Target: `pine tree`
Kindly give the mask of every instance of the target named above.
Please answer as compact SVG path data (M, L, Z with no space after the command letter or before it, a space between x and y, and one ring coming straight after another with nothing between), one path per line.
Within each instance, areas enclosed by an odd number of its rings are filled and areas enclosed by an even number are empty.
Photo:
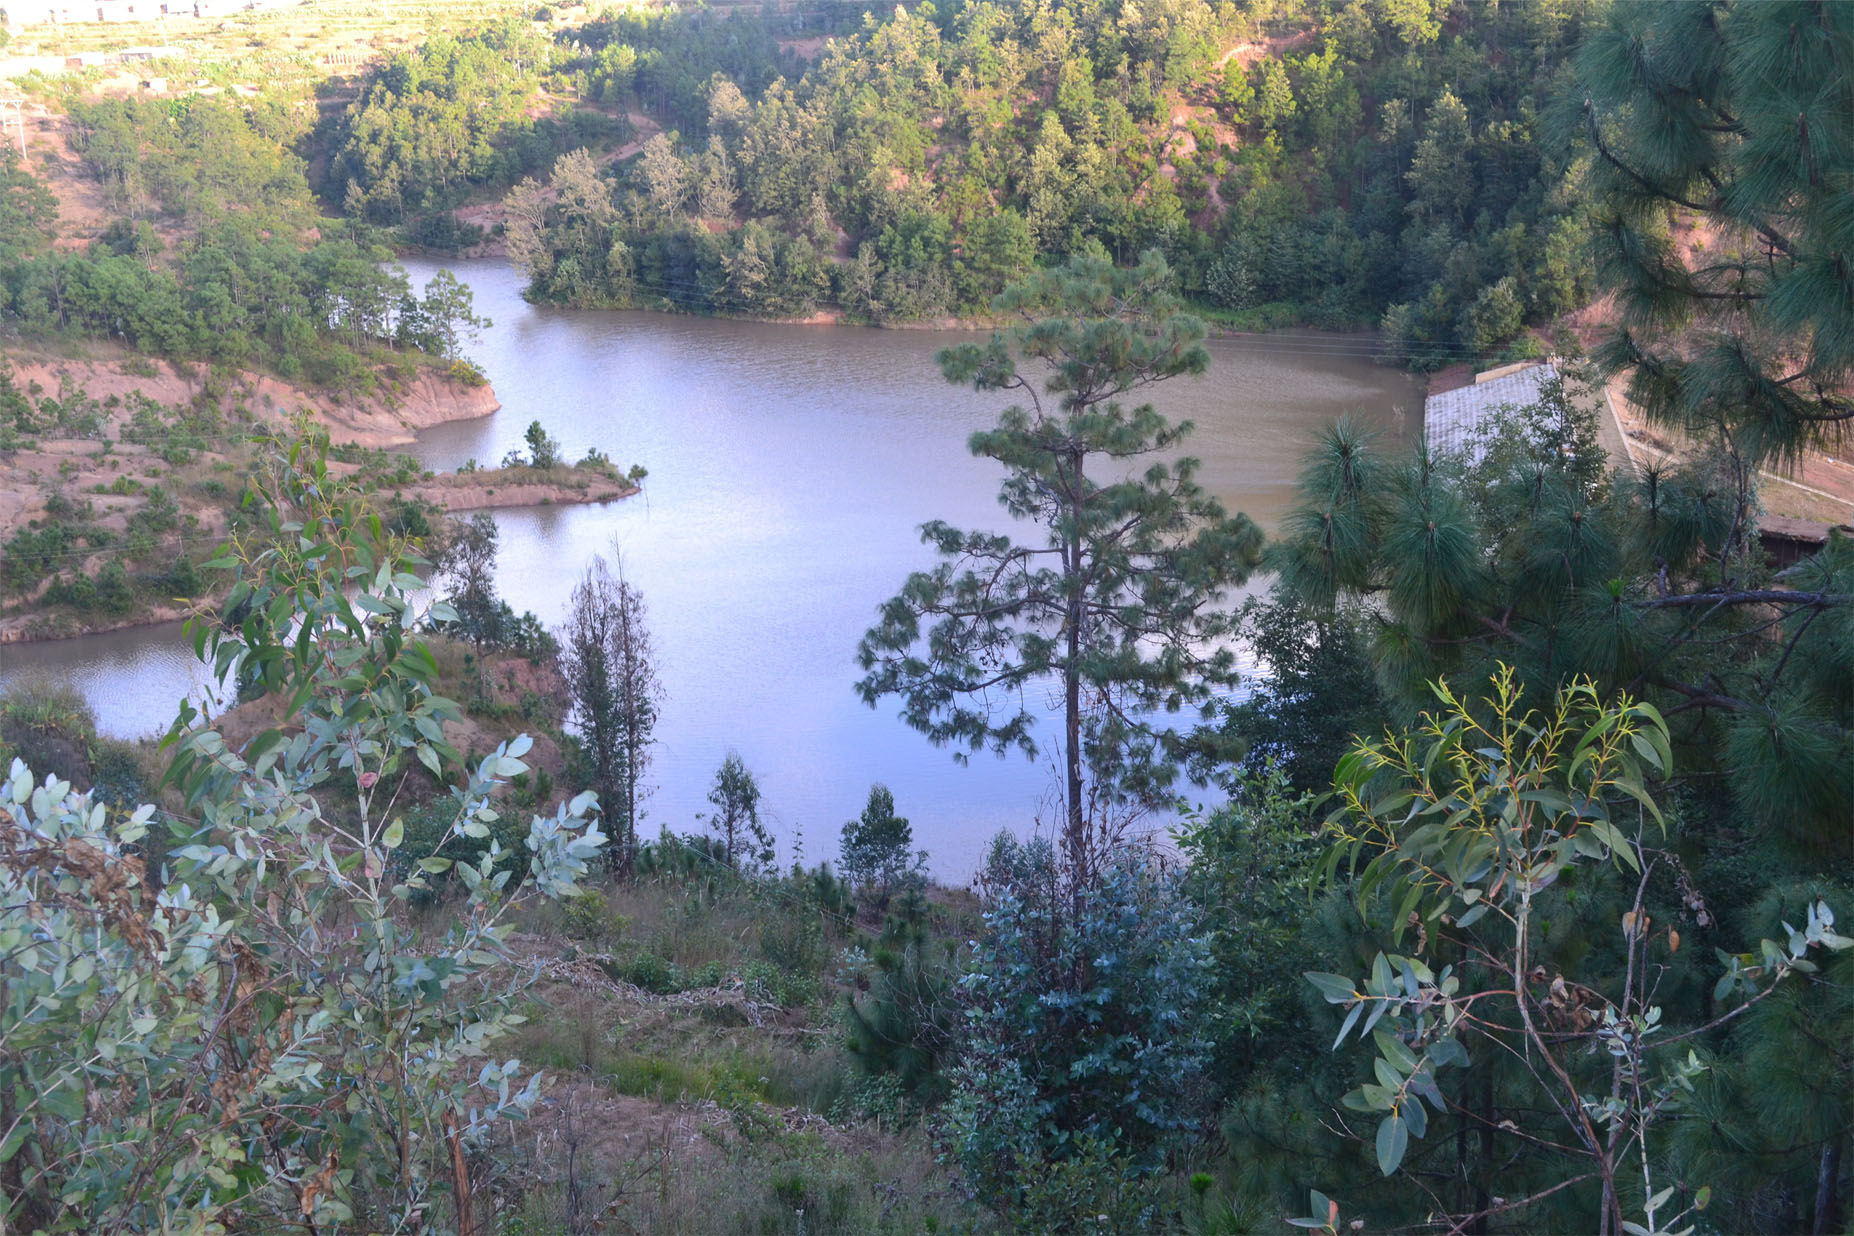
M1583 674L1607 689L1645 692L1676 721L1677 736L1704 749L1696 762L1725 778L1744 817L1738 827L1844 853L1854 798L1854 605L1854 544L1840 537L1777 584L1751 535L1754 494L1743 484L1742 461L1709 457L1682 468L1607 480L1576 401L1556 389L1539 405L1498 415L1488 429L1491 448L1476 465L1420 446L1410 454L1386 454L1357 426L1337 425L1310 457L1271 560L1292 593L1324 609L1345 598L1374 599L1380 608L1373 660L1392 695L1412 710L1427 700L1428 682L1444 674L1484 678L1499 659L1517 666L1526 682L1543 691Z
M716 810L710 823L719 833L724 849L724 859L731 868L750 870L767 866L773 859L774 847L771 835L760 819L761 791L756 778L736 751L728 751L707 797Z
M863 813L843 826L840 845L840 861L845 880L854 889L870 891L878 909L885 909L893 892L899 888L922 883L926 852L912 852L912 831L908 820L896 814L892 792L883 784L872 785Z
M1702 0L1636 0L1614 6L1607 24L1591 34L1576 59L1576 88L1567 99L1594 154L1591 186L1599 203L1598 250L1603 279L1616 293L1621 327L1600 354L1611 371L1632 369L1631 396L1655 420L1707 438L1725 435L1749 460L1792 459L1800 450L1841 440L1854 416L1854 264L1854 214L1845 207L1854 191L1854 5Z
M1195 482L1196 461L1186 458L1132 472L1133 461L1175 447L1191 428L1166 421L1150 403L1126 408L1126 393L1176 376L1202 373L1208 363L1202 322L1177 312L1164 259L1153 253L1131 271L1088 257L1034 276L999 297L997 308L1023 323L981 344L964 344L939 354L946 378L985 391L1009 391L1026 401L1006 409L996 428L972 435L970 449L1005 466L1000 502L1015 519L1036 524L1041 538L1027 542L932 522L921 533L943 559L935 569L913 574L860 644L861 693L869 704L898 695L904 720L936 742L970 750L1038 752L1029 692L1051 681L1062 698L1064 840L1076 871L1088 871L1092 806L1156 797L1172 782L1181 741L1158 716L1208 701L1212 686L1234 680L1234 655L1216 641L1231 625L1218 603L1258 562L1262 535L1246 515L1231 516ZM1046 376L1025 376L1019 364L1040 366Z

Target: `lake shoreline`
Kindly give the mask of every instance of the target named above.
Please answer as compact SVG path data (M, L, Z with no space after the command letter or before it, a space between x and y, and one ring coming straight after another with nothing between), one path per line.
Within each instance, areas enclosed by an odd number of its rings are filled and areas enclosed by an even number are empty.
M306 386L260 370L244 369L228 375L209 366L153 358L93 344L77 355L59 355L31 349L6 349L2 357L16 387L33 397L58 396L63 390L82 391L98 401L139 396L164 405L198 406L203 400L227 414L241 412L253 420L284 422L294 413L307 412L339 443L372 448L412 446L421 431L438 425L493 416L503 405L487 380L473 380L408 356L413 371L409 379L382 373L378 392L362 395Z
M521 466L436 475L408 484L373 491L373 497L424 504L448 514L515 508L604 504L635 496L642 488L623 477L565 467L544 471ZM0 615L0 645L47 643L179 621L194 613L194 602L148 607L129 615L81 615L38 608ZM214 603L223 592L196 599ZM0 529L0 534L10 534L14 529Z
M689 828L705 812L716 769L733 750L762 783L767 822L783 848L829 846L876 780L889 787L937 875L957 883L982 867L986 845L1001 828L1028 829L1042 813L1049 771L1040 761L976 759L961 769L886 708L872 710L855 694L855 648L886 598L933 559L917 528L934 519L977 530L1007 530L995 464L967 450L970 433L993 426L1008 397L945 383L932 354L984 335L913 330L828 330L650 312L559 313L523 301L519 274L502 261L448 262L493 325L471 349L504 406L494 417L436 426L405 452L419 461L381 490L389 505L393 486L528 452L527 429L537 419L568 461L596 451L622 469L647 464L643 501L531 505L498 510L497 594L557 628L593 555L604 555L645 597L664 695L644 830ZM1421 419L1422 383L1361 356L1378 346L1293 347L1288 334L1257 343L1211 341L1211 374L1158 385L1150 393L1162 414L1198 425L1187 446L1211 495L1271 528L1291 502L1302 449L1331 418L1356 414L1393 437ZM220 690L171 625L0 650L0 683L30 674L71 682L96 712L101 733L125 738L155 733L172 721L174 700ZM512 500L507 480L485 483L475 502ZM408 275L422 284L436 266L407 260Z
M380 395L361 398L308 390L256 371L224 372L89 346L72 356L15 348L2 357L14 390L33 407L88 405L86 424L73 432L60 418L42 414L58 428L26 437L16 449L0 453L0 542L12 543L24 533L70 530L69 547L51 551L39 579L27 582L0 614L0 645L47 643L164 624L188 616L197 600L212 603L215 593L185 601L153 595L169 554L191 559L187 546L206 546L226 536L264 433L289 433L292 416L305 415L333 438L330 472L361 479L381 502L401 502L446 513L499 508L605 503L635 495L639 487L609 464L539 470L523 466L380 478L352 460L352 448L375 451L414 446L424 429L492 417L503 406L491 385L421 364L410 380L397 380ZM131 612L101 612L64 600L45 600L67 573L82 584L115 559L159 490L171 500L171 522L134 559L144 576ZM175 419L206 408L219 432L175 450L178 439L151 438L146 418L150 406Z
M395 490L378 491L378 496L424 501L449 514L516 508L604 504L637 495L642 488L626 481L596 481L581 487L563 483L518 479L513 483L491 484L508 473L534 471L523 468L442 475ZM215 604L225 594L223 589L183 604L145 607L129 615L83 615L40 609L0 615L0 646L44 644L183 621L194 614L199 604ZM461 485L445 484L463 480Z
M819 309L805 316L772 316L696 310L670 302L647 304L613 305L571 305L548 301L528 301L523 288L523 300L534 308L565 312L641 312L671 317L777 326L856 328L872 331L990 333L1011 325L1015 319L979 315L953 316L924 320L873 322L850 319L841 309ZM1382 331L1368 324L1349 328L1321 327L1308 322L1241 327L1210 317L1202 307L1186 307L1186 312L1204 322L1208 339L1264 338L1269 336L1308 337L1335 340L1382 339ZM451 256L408 247L395 254L402 263L409 259L447 269L451 263L495 263L519 272L504 252L479 246Z

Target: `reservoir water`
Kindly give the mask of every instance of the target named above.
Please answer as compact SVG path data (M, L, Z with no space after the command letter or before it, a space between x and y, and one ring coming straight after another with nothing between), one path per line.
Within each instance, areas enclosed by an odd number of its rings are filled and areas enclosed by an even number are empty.
M538 419L574 459L596 446L622 466L647 466L644 494L612 505L501 510L500 589L513 606L557 625L573 584L593 554L619 551L648 604L666 694L641 830L696 828L715 769L733 748L756 774L786 862L801 835L807 861L835 857L837 835L877 780L888 784L940 878L964 879L1000 826L1024 830L1051 813L1056 783L1050 762L976 756L964 767L899 721L891 704L872 711L854 695L856 641L909 571L931 565L917 528L928 519L1003 530L996 464L970 457L964 443L1009 401L947 385L933 363L936 349L974 336L944 332L760 324L626 312L570 312L527 305L518 273L499 261L450 262L493 324L473 350L503 404L497 415L428 432L411 451L435 471L500 460ZM1271 530L1289 501L1300 454L1321 427L1343 413L1363 416L1400 435L1421 413L1421 389L1410 377L1371 362L1366 340L1287 334L1213 342L1210 373L1154 388L1160 410L1198 426L1185 451L1202 459L1201 481L1211 492ZM180 696L203 685L174 625L0 650L0 684L32 672L70 679L88 696L106 733L132 738L164 729ZM437 264L407 262L419 284Z

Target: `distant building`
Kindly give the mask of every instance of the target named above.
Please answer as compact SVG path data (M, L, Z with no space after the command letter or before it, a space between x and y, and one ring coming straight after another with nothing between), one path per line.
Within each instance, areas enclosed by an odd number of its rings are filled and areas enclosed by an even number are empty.
M1431 449L1468 456L1472 460L1478 461L1477 430L1491 413L1506 406L1525 407L1540 402L1546 384L1559 376L1554 364L1528 362L1497 368L1477 375L1474 384L1428 397L1425 404L1424 432Z

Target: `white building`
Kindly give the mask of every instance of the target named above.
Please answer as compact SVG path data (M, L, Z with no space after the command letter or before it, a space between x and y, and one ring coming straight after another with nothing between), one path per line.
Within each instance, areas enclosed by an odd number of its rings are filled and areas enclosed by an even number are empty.
M1474 463L1483 451L1477 440L1481 424L1490 413L1504 407L1525 407L1539 403L1545 384L1559 376L1554 364L1527 362L1498 368L1477 375L1474 384L1428 397L1425 404L1424 432L1432 450L1465 455Z

